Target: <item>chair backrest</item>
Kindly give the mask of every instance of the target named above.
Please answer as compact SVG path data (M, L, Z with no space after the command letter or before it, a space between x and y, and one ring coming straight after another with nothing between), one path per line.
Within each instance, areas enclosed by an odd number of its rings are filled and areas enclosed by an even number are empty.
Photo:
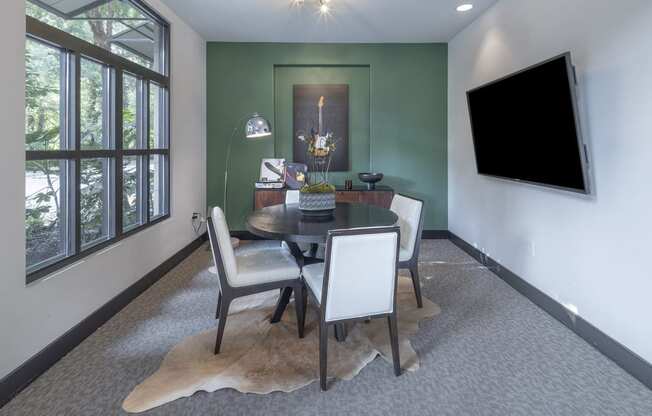
M237 266L234 251L231 242L230 234L224 213L220 207L214 207L208 220L208 233L215 264L217 269L220 286L220 290L229 289L232 285L230 284L235 278L237 274Z
M327 322L386 314L394 311L395 303L400 231L399 226L330 231L327 239L325 268L321 302L323 318Z
M397 194L393 198L390 209L399 217L398 221L401 231L401 247L407 250L411 257L418 253L419 243L421 239L423 224L423 201Z
M300 192L299 190L286 190L285 200L285 204L299 204Z

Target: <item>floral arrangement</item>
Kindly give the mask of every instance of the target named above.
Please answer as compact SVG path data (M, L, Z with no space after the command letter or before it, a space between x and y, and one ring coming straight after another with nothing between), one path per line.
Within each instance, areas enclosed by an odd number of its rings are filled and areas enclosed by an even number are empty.
M319 131L312 129L309 135L299 132L298 139L307 144L307 152L310 167L307 181L300 191L303 193L330 193L335 192L335 187L328 182L328 175L332 156L336 149L338 139L334 138L333 132L324 132L323 125L323 108L325 104L325 98L321 96L318 103L319 113Z

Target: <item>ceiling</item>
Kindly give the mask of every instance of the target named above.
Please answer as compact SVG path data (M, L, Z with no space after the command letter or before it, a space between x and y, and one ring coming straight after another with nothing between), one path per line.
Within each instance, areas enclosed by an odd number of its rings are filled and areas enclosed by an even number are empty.
M402 43L447 42L498 0L331 0L332 13L328 16L320 16L317 11L318 0L306 0L302 7L294 6L292 0L162 0L208 41L257 42L317 42ZM463 13L457 12L456 7L463 3L474 3L473 10Z

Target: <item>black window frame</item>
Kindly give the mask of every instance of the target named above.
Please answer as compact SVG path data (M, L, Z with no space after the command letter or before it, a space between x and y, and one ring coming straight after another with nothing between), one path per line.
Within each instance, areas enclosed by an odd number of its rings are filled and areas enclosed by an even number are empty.
M73 163L66 181L70 184L68 192L70 200L68 218L74 225L74 230L68 241L70 254L61 259L50 263L46 261L43 267L31 270L26 266L26 284L32 283L124 239L170 218L171 214L171 167L170 152L171 148L170 61L170 23L140 0L131 0L132 4L164 29L163 62L163 74L142 66L107 50L78 38L73 35L26 15L26 38L59 49L63 54L62 61L67 59L72 69L69 74L61 75L68 77L67 84L72 84L62 94L69 95L72 91L71 103L67 103L65 116L70 123L72 132L67 149L51 150L26 150L26 162L37 160L65 160ZM111 106L110 129L112 148L96 150L82 150L80 132L80 73L81 59L91 59L108 67L111 75L109 99ZM113 225L107 239L86 248L82 247L81 236L80 196L81 160L93 158L107 158L113 163L112 192L109 208L112 216L109 220ZM123 77L125 73L140 80L142 85L137 95L142 95L141 111L145 122L141 148L123 149ZM138 156L141 164L140 191L139 209L142 215L141 224L123 229L123 158L127 156ZM162 101L165 127L163 132L165 148L149 148L149 86L151 82L160 87L164 94ZM151 219L149 203L150 198L149 173L151 157L163 154L165 213ZM68 230L73 231L73 225L67 223Z

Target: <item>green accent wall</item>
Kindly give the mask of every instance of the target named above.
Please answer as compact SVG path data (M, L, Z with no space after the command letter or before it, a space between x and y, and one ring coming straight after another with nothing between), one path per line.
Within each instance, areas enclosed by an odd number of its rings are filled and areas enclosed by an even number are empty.
M447 230L447 46L443 44L269 44L209 42L207 46L207 205L222 206L226 149L234 128L242 117L253 112L262 113L271 121L274 135L271 139L248 142L243 139L243 133L239 131L233 143L229 179L227 215L231 230L245 230L245 217L253 209L253 183L258 179L260 159L270 157L284 157L290 162L292 157L292 84L349 84L350 129L349 148L351 171L332 173L331 181L342 185L347 178L358 184L357 171L379 171L386 174L382 184L393 187L397 192L423 199L425 203L425 230Z

